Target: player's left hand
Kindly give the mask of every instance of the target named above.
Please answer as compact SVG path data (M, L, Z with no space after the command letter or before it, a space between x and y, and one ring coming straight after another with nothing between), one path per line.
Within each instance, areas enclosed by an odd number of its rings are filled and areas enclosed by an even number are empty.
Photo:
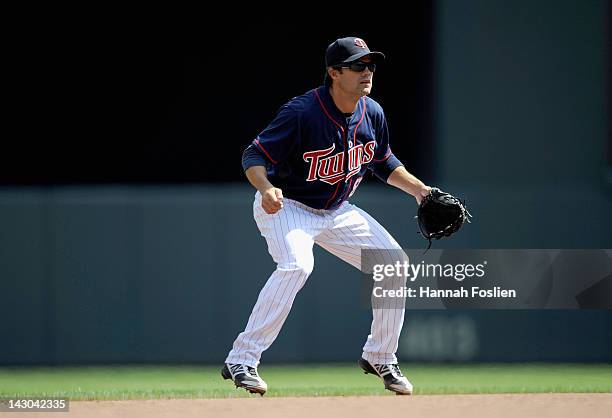
M414 196L416 200L418 205L420 205L423 198L427 196L430 192L432 188L428 186L424 185L423 186L423 187L418 190L413 196Z

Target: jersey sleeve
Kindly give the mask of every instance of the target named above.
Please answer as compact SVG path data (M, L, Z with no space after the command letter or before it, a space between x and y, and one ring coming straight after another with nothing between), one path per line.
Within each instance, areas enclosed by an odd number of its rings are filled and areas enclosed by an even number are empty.
M389 141L389 132L385 116L381 111L378 118L376 131L377 139L377 145L373 160L371 162L368 167L380 180L386 183L389 176L396 168L403 165L400 160L396 158L391 149Z
M252 143L247 147L243 153L242 158L242 166L244 171L253 166L265 166L269 163L264 155L255 144Z
M275 118L257 137L252 143L270 163L277 165L285 161L292 151L300 141L297 112L285 104L279 110Z

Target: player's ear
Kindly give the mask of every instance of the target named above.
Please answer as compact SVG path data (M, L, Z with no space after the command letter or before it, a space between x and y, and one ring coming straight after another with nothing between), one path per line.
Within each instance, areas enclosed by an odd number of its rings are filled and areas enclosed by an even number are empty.
M339 74L341 73L341 69L337 69L332 67L328 67L327 69L328 75L332 80L337 79Z

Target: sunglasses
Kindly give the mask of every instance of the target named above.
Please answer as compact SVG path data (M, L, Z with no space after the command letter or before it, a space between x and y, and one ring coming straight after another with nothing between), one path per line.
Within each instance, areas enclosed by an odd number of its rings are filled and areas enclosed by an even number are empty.
M371 72L375 72L376 68L376 64L371 62L355 61L351 63L346 65L339 66L338 68L348 68L352 71L357 72L363 72L366 68L367 67Z

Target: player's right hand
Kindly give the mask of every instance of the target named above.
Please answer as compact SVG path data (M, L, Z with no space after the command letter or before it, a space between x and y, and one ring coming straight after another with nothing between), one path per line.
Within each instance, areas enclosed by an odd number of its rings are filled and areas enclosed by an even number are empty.
M283 208L283 197L282 190L274 187L270 187L262 193L262 207L267 214L274 214Z

